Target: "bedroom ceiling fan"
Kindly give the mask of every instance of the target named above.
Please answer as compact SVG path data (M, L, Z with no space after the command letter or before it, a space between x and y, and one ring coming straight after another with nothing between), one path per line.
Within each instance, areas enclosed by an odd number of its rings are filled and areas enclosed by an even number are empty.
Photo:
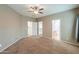
M29 7L29 11L27 12L31 12L35 14L43 14L43 12L44 8L39 5L33 5Z

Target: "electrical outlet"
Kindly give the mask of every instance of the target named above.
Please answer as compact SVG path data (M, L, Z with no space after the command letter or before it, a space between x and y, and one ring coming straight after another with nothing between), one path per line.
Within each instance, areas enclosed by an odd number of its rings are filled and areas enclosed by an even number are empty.
M1 43L0 46L1 47L2 47Z

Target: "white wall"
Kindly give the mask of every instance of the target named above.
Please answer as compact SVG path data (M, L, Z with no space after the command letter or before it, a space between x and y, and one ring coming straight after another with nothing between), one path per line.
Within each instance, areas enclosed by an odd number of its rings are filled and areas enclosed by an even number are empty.
M27 21L28 20L34 21L35 19L29 17L25 17L20 15L16 12L7 6L5 5L0 5L0 43L2 46L1 48L0 46L0 51L6 48L11 45L11 44L24 37L27 37L27 23L26 25Z

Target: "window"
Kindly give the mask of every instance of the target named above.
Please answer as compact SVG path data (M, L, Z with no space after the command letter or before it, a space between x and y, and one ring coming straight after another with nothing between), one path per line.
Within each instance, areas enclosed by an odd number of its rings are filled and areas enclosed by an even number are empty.
M38 34L41 35L43 34L43 22L41 21L39 22L38 23Z
M60 20L59 19L57 20L52 20L52 38L57 39L55 40L60 40Z
M32 27L33 25L32 30L33 35L35 35L36 37L37 33L37 22L33 22Z
M29 21L28 22L28 36L35 35L37 35L37 22Z
M27 25L28 23L28 36L36 35L39 34L37 35L42 35L43 31L43 22L41 21L40 23L39 21L37 26L37 23L38 22L29 21L28 21Z
M27 26L28 24L28 36L31 36L32 34L32 21L28 21Z

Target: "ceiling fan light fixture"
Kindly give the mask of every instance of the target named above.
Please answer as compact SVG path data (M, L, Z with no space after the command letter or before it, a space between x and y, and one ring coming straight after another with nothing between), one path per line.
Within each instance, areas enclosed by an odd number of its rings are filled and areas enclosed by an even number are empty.
M34 14L38 14L38 11L34 11Z
M41 12L45 9L39 5L31 5L29 9L29 11L35 14L43 14L43 12Z

